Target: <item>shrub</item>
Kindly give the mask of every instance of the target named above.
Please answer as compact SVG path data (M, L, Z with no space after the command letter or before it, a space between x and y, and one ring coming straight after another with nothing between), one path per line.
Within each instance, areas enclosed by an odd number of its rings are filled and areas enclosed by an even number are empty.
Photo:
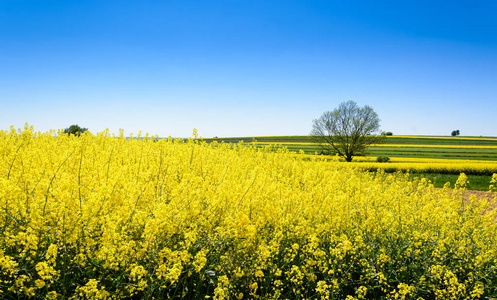
M451 136L459 136L460 135L460 131L458 130L454 130L453 132L452 130Z
M387 156L380 156L378 157L377 158L377 162L383 163L385 162L389 162L390 160L391 159Z
M64 129L64 133L68 134L69 135L73 134L74 135L79 136L83 133L89 130L87 129L89 128L85 128L78 126L80 125L74 124L76 125L72 125L69 127Z

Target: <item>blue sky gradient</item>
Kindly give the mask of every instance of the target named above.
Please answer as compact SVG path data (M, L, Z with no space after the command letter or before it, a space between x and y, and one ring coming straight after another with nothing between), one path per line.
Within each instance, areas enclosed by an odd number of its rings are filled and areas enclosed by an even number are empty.
M163 136L188 137L196 127L202 137L282 135L309 134L313 120L347 100L355 100L360 106L369 105L380 115L382 129L398 135L448 135L457 128L463 136L497 136L497 1L260 1L256 0L194 1L124 1L0 0L0 129L8 129L10 125L20 128L27 122L40 131L63 128L75 123L97 133L107 128L116 133L123 127L126 134L142 131Z

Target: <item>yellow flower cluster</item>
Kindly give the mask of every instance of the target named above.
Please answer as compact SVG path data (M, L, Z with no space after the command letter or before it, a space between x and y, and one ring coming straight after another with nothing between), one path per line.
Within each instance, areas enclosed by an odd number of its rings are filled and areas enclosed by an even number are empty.
M0 131L0 298L69 299L121 299L125 298L168 299L300 299L440 299L497 297L497 233L496 213L485 200L474 198L464 201L464 177L460 178L458 191L454 193L434 189L426 180L409 181L407 175L364 172L335 161L289 155L286 149L201 142L197 140L161 139L140 134L134 138L110 135L107 131L94 135L87 132L78 137L58 131L40 133L27 126L21 130Z

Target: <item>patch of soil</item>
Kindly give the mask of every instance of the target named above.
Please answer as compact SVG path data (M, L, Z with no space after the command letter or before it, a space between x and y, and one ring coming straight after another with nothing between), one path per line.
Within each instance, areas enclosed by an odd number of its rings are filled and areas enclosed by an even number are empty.
M497 193L495 192L490 192L471 190L466 190L464 195L466 200L469 200L470 196L474 194L477 198L486 199L487 199L489 205L487 209L487 211L489 210L493 210L497 209Z
M478 191L476 190L465 190L464 193L464 198L467 202L473 194L474 195L478 198L487 200L489 204L487 211L497 209L497 192ZM452 189L447 189L448 194L451 194L455 191ZM441 188L437 188L435 189L442 190Z
M465 198L470 199L468 198L472 195L476 195L479 198L486 198L490 200L496 200L497 195L495 192L491 192L472 190L466 190L465 193Z

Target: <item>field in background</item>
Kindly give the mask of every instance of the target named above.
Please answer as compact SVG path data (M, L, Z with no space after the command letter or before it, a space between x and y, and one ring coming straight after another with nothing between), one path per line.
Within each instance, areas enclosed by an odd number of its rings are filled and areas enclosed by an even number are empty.
M367 156L377 157L378 156L385 156L401 158L426 158L449 159L478 160L497 161L497 138L453 137L411 136L389 136L384 144L370 147ZM310 140L309 136L263 136L259 137L236 137L203 139L208 142L214 141L230 143L237 143L241 141L248 143L255 142L260 145L269 144L285 146L291 151L297 152L302 150L307 154L312 154L319 153L322 149Z
M497 173L497 138L485 137L447 137L425 136L388 136L384 144L371 146L365 156L355 156L353 164L360 168L371 171L383 170L387 172L394 172L398 171L409 172L417 176L427 178L433 181L436 187L442 187L448 181L453 187L459 174L464 173L469 175L469 188L477 190L487 190L493 173ZM292 152L299 152L304 151L305 154L314 156L322 153L322 148L317 144L312 142L308 136L262 136L258 137L238 137L203 139L208 142L238 143L242 142L259 147L270 145L277 147L285 147ZM378 156L388 156L391 160L387 163L379 163L375 161ZM330 156L323 155L321 156L331 158Z

